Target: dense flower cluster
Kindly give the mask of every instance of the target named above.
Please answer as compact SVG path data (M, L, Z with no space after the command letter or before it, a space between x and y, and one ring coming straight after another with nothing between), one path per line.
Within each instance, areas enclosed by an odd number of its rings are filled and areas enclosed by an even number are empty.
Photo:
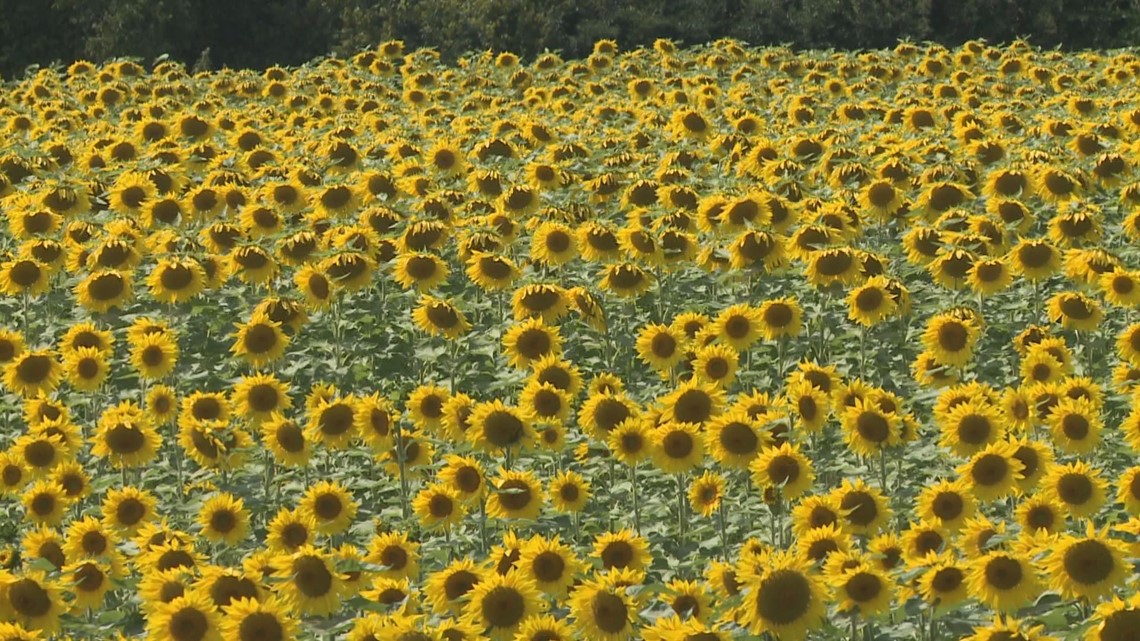
M1134 640L1140 621L1133 563L1140 554L1140 321L1140 185L1133 168L1140 146L1139 55L1067 54L971 42L956 50L908 45L861 54L755 49L727 40L683 51L667 41L629 52L602 40L586 60L478 54L447 67L430 51L404 52L401 42L295 69L189 75L178 64L74 63L63 73L46 69L0 94L0 208L7 224L0 234L0 640L133 638L184 641L555 639L697 641L771 635L785 641L846 635L1041 641L1078 629L1092 641Z

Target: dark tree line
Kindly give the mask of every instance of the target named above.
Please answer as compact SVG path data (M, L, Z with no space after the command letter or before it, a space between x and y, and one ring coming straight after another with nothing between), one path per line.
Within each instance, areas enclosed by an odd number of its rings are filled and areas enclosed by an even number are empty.
M595 40L612 37L624 48L647 44L662 36L688 45L728 36L756 44L789 44L800 47L861 48L890 47L899 39L928 40L954 45L973 37L1001 43L1025 36L1040 47L1111 48L1140 44L1140 0L672 0L664 3L658 0L0 0L0 71L6 78L21 74L29 65L130 56L151 60L163 54L190 64L258 68L276 64L295 65L328 53L347 55L387 39L402 38L410 47L433 46L447 59L472 50L509 50L527 56L554 49L569 57L588 54Z

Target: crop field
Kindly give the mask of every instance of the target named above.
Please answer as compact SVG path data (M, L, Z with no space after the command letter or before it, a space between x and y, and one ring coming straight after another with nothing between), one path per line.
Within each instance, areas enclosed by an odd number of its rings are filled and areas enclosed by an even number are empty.
M971 42L954 49L904 43L889 51L835 52L758 48L727 40L688 49L665 40L631 51L601 40L586 60L481 53L451 63L393 40L348 59L321 59L299 68L194 73L166 60L149 69L129 59L34 71L0 93L0 641L149 639L157 641L602 641L829 640L1134 641L1140 638L1140 406L1140 55L1128 52L1063 52Z

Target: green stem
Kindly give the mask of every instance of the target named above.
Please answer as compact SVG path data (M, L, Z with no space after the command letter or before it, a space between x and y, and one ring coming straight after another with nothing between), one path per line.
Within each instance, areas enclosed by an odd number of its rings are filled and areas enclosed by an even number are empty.
M640 505L638 495L638 483L637 472L638 462L635 461L630 470L631 491L633 506L635 533L641 535Z

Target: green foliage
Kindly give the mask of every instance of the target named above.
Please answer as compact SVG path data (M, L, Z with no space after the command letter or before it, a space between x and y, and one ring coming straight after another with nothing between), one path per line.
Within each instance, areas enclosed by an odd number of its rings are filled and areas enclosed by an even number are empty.
M21 74L27 66L85 58L98 61L117 56L134 56L149 61L163 53L191 65L208 49L213 66L261 68L275 64L296 64L332 52L345 56L388 39L404 39L410 47L432 46L449 60L472 50L510 50L529 58L548 49L576 57L589 54L596 39L610 38L627 47L649 44L658 37L693 44L730 36L756 45L781 43L814 48L856 48L889 47L900 39L929 40L954 45L975 37L1003 43L1023 36L1044 47L1107 48L1131 45L1140 37L1138 0L807 0L465 0L0 0L0 72L7 77Z

